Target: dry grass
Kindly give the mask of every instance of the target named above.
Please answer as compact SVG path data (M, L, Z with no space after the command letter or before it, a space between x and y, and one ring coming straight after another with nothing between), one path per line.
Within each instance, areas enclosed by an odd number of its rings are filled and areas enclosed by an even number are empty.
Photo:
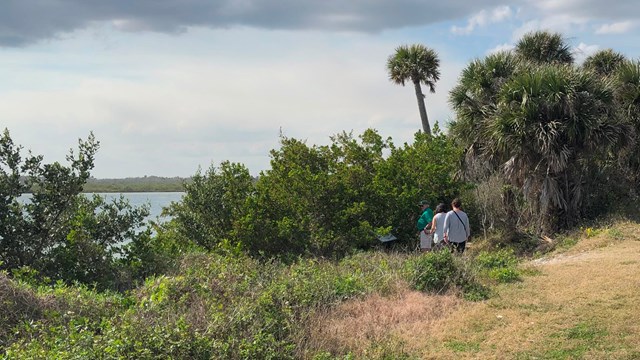
M539 275L525 277L523 282L500 286L495 297L488 301L479 303L464 302L452 296L435 297L408 291L396 298L387 299L376 296L346 304L327 314L313 324L313 337L319 347L341 355L350 351L358 358L367 358L366 353L373 343L383 341L391 337L400 341L404 351L422 359L640 359L640 316L637 309L640 303L640 224L620 223L609 229L591 231L574 246L553 257L532 262L524 266L537 268ZM436 303L444 304L444 307L434 307Z
M17 285L11 281L2 273L0 273L0 322L3 326L0 329L0 348L2 348L10 335L12 327L23 321L27 321L37 319L41 316L42 310L42 301L31 291Z
M351 352L359 358L368 358L376 348L377 344L385 344L403 348L397 350L411 353L419 349L430 340L433 326L441 318L450 316L452 312L462 304L462 300L453 295L443 295L433 296L405 289L397 292L394 297L382 297L378 295L373 295L361 300L355 300L344 303L330 311L319 314L310 322L310 334L313 341L309 347L313 349L320 349L330 352L335 355L344 354Z

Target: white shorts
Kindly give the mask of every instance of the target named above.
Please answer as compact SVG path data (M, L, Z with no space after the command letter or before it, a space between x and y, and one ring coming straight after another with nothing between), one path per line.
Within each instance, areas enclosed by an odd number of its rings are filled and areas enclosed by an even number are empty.
M432 236L431 234L427 234L423 231L421 231L420 234L420 248L423 249L431 249L432 245Z

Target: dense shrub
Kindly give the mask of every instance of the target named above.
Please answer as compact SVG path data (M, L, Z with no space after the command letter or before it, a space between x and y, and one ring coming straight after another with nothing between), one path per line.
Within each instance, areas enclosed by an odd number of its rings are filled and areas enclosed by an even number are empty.
M474 263L466 259L455 256L447 249L429 252L418 257L408 263L408 274L410 284L417 290L439 294L452 290L461 291L468 300L483 300L489 297L489 290L485 286L481 284L477 278L477 270Z
M506 283L520 280L520 273L517 268L518 260L512 250L502 249L491 252L482 252L477 256L475 260L483 270L487 273L490 278L499 282Z
M305 322L319 309L323 310L344 300L376 292L391 294L402 277L403 257L381 253L372 255L360 254L335 262L306 259L299 259L290 264L274 261L262 262L246 256L231 256L192 254L185 257L176 275L149 278L143 286L129 296L106 292L100 293L85 287L71 287L61 284L53 288L44 287L32 295L36 304L31 311L38 316L23 315L6 330L16 337L8 337L5 356L9 358L53 358L62 359L95 358L116 359L120 358L153 359L161 358L184 359L276 359L299 358L305 351ZM43 305L42 299L47 299L47 306Z
M186 185L187 193L182 203L172 205L168 212L174 216L172 225L160 230L160 237L170 233L172 237L191 241L206 248L232 252L242 250L254 255L271 256L293 259L299 255L309 255L338 258L358 250L371 248L379 244L376 235L391 230L400 243L408 244L415 239L415 222L418 211L415 205L420 199L431 199L433 203L448 202L467 187L455 178L455 174L461 153L435 126L433 137L418 132L413 143L397 147L389 139L385 140L374 130L367 130L356 139L350 134L342 133L332 137L332 144L327 146L310 146L300 140L282 137L280 148L271 151L271 169L263 172L253 185L246 169L238 165L222 163L219 170L212 168L205 175L197 174L191 184Z

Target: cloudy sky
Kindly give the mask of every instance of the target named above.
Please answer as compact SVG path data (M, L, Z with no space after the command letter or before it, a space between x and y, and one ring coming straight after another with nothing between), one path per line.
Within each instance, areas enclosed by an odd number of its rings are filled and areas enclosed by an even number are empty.
M65 154L92 130L101 144L93 174L97 178L117 178L149 175L166 176L191 176L199 169L228 160L245 164L254 175L269 168L269 150L278 147L279 134L305 140L310 144L327 144L331 135L347 130L357 134L372 127L398 144L409 141L421 127L413 89L390 83L385 67L387 59L398 45L422 43L436 50L441 58L441 79L436 86L436 94L426 94L429 117L445 128L452 115L447 103L448 91L453 87L462 68L471 60L498 50L509 49L524 34L537 28L561 32L569 41L579 61L599 49L611 48L637 60L640 56L640 1L560 0L481 1L477 0L321 0L3 0L0 4L0 128L8 128L14 141L35 153L45 155L45 162L63 161Z

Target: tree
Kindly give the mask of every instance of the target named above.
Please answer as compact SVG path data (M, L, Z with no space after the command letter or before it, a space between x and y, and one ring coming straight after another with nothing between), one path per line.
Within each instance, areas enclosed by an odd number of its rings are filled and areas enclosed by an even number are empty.
M515 49L516 54L526 60L540 64L544 63L551 64L572 64L574 60L570 47L566 42L562 35L558 33L553 33L546 31L538 31L525 34L517 43Z
M70 282L77 281L89 284L95 284L100 288L114 288L122 285L121 272L127 265L123 263L128 241L137 241L149 236L149 232L141 228L148 213L148 208L134 208L122 198L109 203L97 196L90 199L80 194L94 166L94 157L100 145L91 133L86 141L79 140L78 153L70 152L67 157L68 167L59 163L43 164L43 157L29 154L24 160L21 153L22 147L14 144L7 129L0 138L0 269L15 270L25 267L35 270L43 277ZM25 201L17 199L28 192L31 198Z
M477 182L492 181L497 184L494 174L498 174L506 186L499 195L504 199L510 199L508 206L516 206L515 199L520 197L511 190L516 190L524 197L545 231L554 231L560 226L569 226L582 215L588 198L601 190L601 182L605 177L603 170L613 154L622 150L632 139L629 123L619 115L614 97L615 91L614 83L609 79L584 68L573 66L571 53L559 34L538 32L525 35L513 53L499 53L471 63L463 72L458 85L450 92L450 101L456 113L456 119L451 125L451 134L466 150L465 173Z
M404 86L406 82L410 80L414 86L424 133L431 135L431 130L426 110L425 101L425 97L422 91L421 84L428 86L431 93L435 93L435 83L440 79L439 63L439 59L435 51L423 45L417 44L409 46L404 45L397 48L394 54L389 57L387 63L387 69L389 74L390 80L397 84Z
M583 64L583 68L590 70L601 76L610 76L622 65L626 62L625 56L610 49L601 50L593 54L586 58Z
M218 167L212 166L203 174L199 171L192 177L191 182L185 184L185 195L180 203L172 203L164 212L173 217L171 221L183 241L190 241L208 250L213 250L231 238L235 220L242 216L246 199L253 191L253 180L247 168L241 164L224 161Z

